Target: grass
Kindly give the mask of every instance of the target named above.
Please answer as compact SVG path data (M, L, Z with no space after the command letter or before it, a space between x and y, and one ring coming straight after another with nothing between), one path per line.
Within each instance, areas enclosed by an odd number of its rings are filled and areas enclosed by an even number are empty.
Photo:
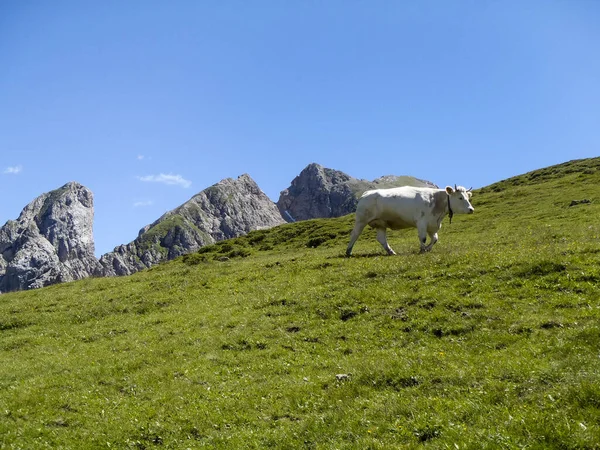
M599 158L549 168L491 185L473 194L474 216L456 216L451 226L445 222L433 252L420 256L416 230L389 233L398 257L385 257L372 231L363 233L355 247L355 257L343 258L354 216L289 224L220 243L128 277L86 280L0 296L0 448L174 448L388 449L393 448L600 448L600 237ZM572 200L590 199L591 203L568 207Z

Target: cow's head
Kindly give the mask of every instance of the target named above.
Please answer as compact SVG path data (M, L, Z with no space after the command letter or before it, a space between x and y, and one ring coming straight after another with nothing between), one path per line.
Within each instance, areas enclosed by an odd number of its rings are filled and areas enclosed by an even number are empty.
M468 189L468 190L461 186L457 186L455 185L454 189L448 185L446 188L451 209L454 213L461 214L470 214L474 212L474 209L471 204L470 200L472 193L472 188Z

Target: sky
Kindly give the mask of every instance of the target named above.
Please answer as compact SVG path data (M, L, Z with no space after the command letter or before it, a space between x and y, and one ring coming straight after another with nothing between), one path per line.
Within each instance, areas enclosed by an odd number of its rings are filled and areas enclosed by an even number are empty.
M272 200L312 161L368 181L383 175L411 175L443 186L456 184L478 188L512 176L573 159L600 156L600 2L592 0L458 0L454 1L278 0L69 1L3 0L0 4L0 225L17 218L23 208L37 196L75 180L94 192L94 233L97 257L135 239L140 229L222 179L248 173Z

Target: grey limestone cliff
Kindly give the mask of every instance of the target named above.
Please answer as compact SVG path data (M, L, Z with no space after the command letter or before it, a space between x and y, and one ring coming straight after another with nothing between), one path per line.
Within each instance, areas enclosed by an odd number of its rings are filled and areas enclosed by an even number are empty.
M153 223L140 230L138 237L131 243L119 246L112 252L103 255L100 260L106 276L127 275L156 264L197 250L201 247L226 239L243 235L253 230L272 227L284 223L275 204L260 189L249 175L245 174L235 179L228 178L202 191L177 208L166 213Z
M436 187L433 183L408 176L396 176L390 175L381 177L373 181L358 179L336 170L325 168L317 163L311 163L292 181L291 186L281 192L277 205L282 215L288 222L318 218L338 217L354 212L359 198L367 189L386 188L407 185L429 187Z
M10 220L0 228L0 292L4 292L37 288L56 283L70 281L101 274L101 267L94 255L93 224L94 209L92 192L78 183L70 182L60 188L39 196L24 208L16 221Z

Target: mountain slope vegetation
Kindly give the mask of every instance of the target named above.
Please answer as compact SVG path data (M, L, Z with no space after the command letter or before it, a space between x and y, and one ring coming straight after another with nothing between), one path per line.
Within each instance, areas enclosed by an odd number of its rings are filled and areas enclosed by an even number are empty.
M420 255L416 230L389 232L389 241L399 255L385 256L372 231L365 231L355 246L355 257L343 258L354 215L288 224L218 243L128 277L91 279L0 296L0 448L280 448L339 449L440 448L600 448L600 411L600 158L569 162L505 180L475 191L472 201L476 214L445 221L433 252Z

